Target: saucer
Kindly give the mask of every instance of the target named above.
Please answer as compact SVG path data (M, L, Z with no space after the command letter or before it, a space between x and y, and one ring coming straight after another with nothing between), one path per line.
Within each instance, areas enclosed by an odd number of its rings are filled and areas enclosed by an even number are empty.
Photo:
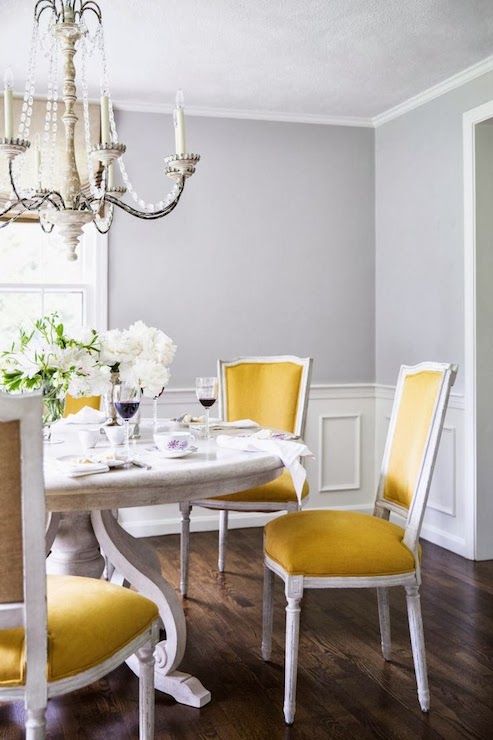
M185 450L165 451L158 449L160 448L155 447L149 450L155 453L157 452L161 456L168 459L182 458L186 457L195 452L197 452L198 448L199 447L191 446Z

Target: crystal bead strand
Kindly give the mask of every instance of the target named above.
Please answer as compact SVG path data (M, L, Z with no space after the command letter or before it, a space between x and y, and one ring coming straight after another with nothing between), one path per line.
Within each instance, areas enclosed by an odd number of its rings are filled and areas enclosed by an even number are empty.
M57 45L55 36L52 35L49 61L48 78L48 87L46 107L43 137L43 147L45 155L42 160L42 181L45 187L52 186L54 179L54 168L57 125L58 70L57 57Z
M28 69L19 126L18 132L19 138L23 138L28 139L30 130L35 90L35 82L37 61L39 34L39 28L37 22L34 22L31 41L31 45L29 54Z
M83 111L87 167L91 195L97 199L101 199L104 194L104 188L102 184L101 188L97 186L95 178L91 153L92 146L91 141L90 121L89 110L89 99L87 77L87 67L86 67L88 52L86 37L81 40L81 83L83 103Z
M161 210L175 200L179 192L179 187L175 184L171 191L166 197L167 198L156 203L148 203L142 198L140 198L131 181L125 166L124 158L120 156L118 163L124 184L128 192L136 204L144 211L150 213ZM114 114L112 99L109 88L109 81L103 31L101 27L100 34L100 49L102 73L101 82L101 96L107 95L109 102L109 115L111 136L114 143L119 143L118 134Z

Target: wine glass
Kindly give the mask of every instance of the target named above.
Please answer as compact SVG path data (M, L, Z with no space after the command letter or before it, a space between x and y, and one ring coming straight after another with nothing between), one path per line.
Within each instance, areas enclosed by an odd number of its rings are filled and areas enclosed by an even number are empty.
M125 455L127 462L130 460L130 453L129 440L130 434L129 425L130 419L132 419L137 412L139 408L141 397L141 388L124 382L115 386L114 391L114 403L117 413L124 422L125 432Z
M196 377L196 395L198 400L206 410L206 423L205 438L209 440L209 415L210 409L214 404L217 398L218 390L218 382L216 377Z

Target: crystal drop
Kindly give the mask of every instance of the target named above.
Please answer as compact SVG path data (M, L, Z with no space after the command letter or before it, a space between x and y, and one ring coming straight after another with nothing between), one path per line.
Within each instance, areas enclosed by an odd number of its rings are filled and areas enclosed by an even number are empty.
M157 208L158 210L162 210L164 207L164 200L163 202L162 200L157 203Z
M48 100L46 106L47 111L51 111L52 105L51 101Z
M142 199L141 198L138 202L140 208L145 209L146 209L146 204L144 200Z
M33 102L33 98L31 95L28 99L28 102L29 106L32 106L34 101Z
M147 209L151 212L152 212L156 209L155 208L154 204L148 204Z
M138 200L138 195L135 191L131 191L131 193L133 200L137 203L139 199Z
M50 127L49 123L45 123L45 124L44 128L45 132L49 132L50 128Z
M52 129L55 134L57 130L57 123L55 123L57 122L53 123Z
M26 111L28 106L27 103L28 102L24 102L22 106L22 111L24 112Z
M31 105L30 105L27 110L27 114L28 116L32 116L32 109Z
M23 113L21 113L21 118L20 116L21 122L23 122L24 123L26 119L26 115L23 111Z

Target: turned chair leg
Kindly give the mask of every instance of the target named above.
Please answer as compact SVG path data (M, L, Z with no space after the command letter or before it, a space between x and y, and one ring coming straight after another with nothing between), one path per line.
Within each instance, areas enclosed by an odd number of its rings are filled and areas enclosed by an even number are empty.
M154 683L154 645L150 642L137 651L137 656L139 660L139 740L152 740L154 737L154 721L155 706Z
M219 541L218 564L218 572L224 572L225 568L225 560L227 539L228 529L228 510L220 510L219 533Z
M298 662L299 633L300 615L301 610L300 603L303 591L303 576L294 576L286 581L285 591L287 600L286 613L285 671L284 714L286 724L291 725L294 721L296 705L297 668Z
M267 661L271 658L272 640L273 614L273 592L274 574L266 564L264 564L263 608L262 637L261 652L263 660Z
M389 597L389 593L387 588L377 588L377 594L381 641L381 647L383 656L385 660L390 660L391 656L391 633L390 620Z
M26 740L44 740L46 733L46 719L45 717L46 707L34 709L27 708L27 715L25 724L26 736Z
M180 502L181 520L180 558L180 591L183 597L187 595L188 585L189 552L190 542L190 520L191 506L189 502Z
M423 712L428 712L430 705L430 698L428 684L427 670L423 628L420 601L419 589L417 585L405 586L407 605L409 626L416 679L419 703Z

